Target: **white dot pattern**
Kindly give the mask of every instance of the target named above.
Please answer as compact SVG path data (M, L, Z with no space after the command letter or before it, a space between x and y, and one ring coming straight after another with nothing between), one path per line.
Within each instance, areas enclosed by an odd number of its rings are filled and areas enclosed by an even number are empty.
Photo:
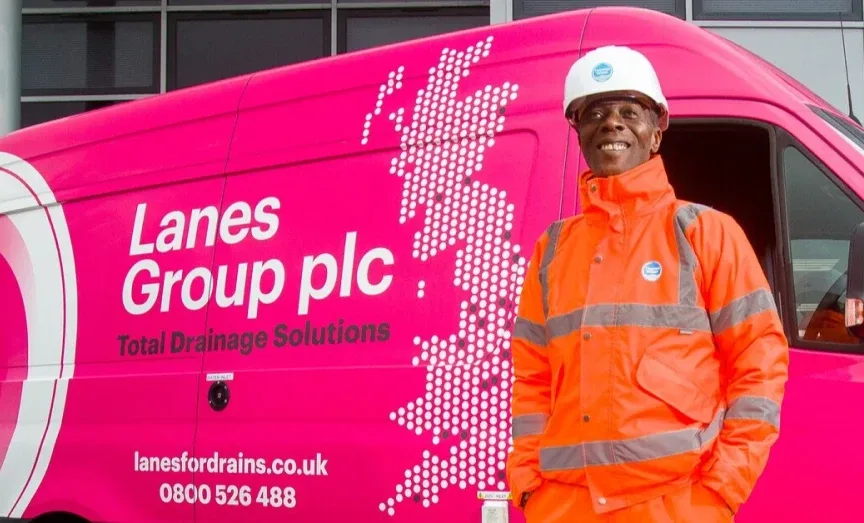
M405 480L396 486L394 496L379 505L380 510L394 516L396 504L411 500L427 507L437 503L447 488L506 489L504 470L507 455L512 447L509 410L512 382L509 352L511 327L523 281L527 261L520 253L520 246L511 242L515 207L507 199L507 193L479 180L485 156L495 144L495 135L503 130L505 106L517 98L518 86L507 82L500 86L487 85L461 100L457 99L460 80L468 76L471 65L490 54L493 36L463 51L444 49L437 65L429 70L428 85L417 93L412 120L405 123L403 108L389 115L401 137L401 155L392 159L390 172L403 180L400 223L404 224L421 213L424 220L414 235L413 256L424 262L452 247L457 249L452 283L471 297L460 303L460 321L449 336L413 339L420 353L411 362L426 369L426 393L390 414L390 419L417 435L431 434L434 446L443 444L447 450L441 456L425 450L421 463L405 471ZM421 299L428 291L426 281L419 281L416 296ZM368 132L364 132L364 145L368 139Z
M390 95L402 88L402 83L405 67L401 66L396 70L389 73L388 80L379 87L379 92L375 108L372 113L368 113L365 118L363 136L361 143L366 146L371 130L371 125L373 117L381 114L385 97ZM389 120L395 120L397 133L401 128L401 124L403 117L404 109L399 109L398 113L390 113Z

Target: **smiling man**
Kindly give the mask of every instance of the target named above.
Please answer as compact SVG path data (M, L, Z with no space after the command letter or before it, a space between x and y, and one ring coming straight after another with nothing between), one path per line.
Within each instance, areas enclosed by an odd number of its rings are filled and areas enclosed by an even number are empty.
M642 54L625 47L610 46L590 51L573 65L565 81L564 117L575 130L589 169L579 177L582 214L553 223L536 243L521 295L513 336L513 449L508 462L508 477L515 504L524 510L528 523L587 522L728 522L749 497L778 436L780 411L788 373L788 346L767 280L743 231L730 215L678 199L669 183L659 151L662 135L669 125L668 104L652 65Z

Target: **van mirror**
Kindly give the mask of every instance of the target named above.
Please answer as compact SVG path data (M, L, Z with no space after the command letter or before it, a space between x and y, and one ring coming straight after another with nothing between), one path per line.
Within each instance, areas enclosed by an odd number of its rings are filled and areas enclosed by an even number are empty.
M850 332L859 338L864 338L864 223L860 223L853 231L850 244L847 275L845 317L845 325Z

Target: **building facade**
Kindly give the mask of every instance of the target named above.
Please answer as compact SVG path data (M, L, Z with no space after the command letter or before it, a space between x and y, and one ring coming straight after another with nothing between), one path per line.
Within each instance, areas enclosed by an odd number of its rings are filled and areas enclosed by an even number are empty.
M0 125L0 132L176 89L254 71L465 28L518 20L570 9L607 5L634 5L659 10L703 26L743 45L791 74L841 110L849 113L846 90L847 67L855 114L864 113L864 0L396 0L390 1L340 0L1 0L0 5L0 53ZM7 72L21 67L17 77Z

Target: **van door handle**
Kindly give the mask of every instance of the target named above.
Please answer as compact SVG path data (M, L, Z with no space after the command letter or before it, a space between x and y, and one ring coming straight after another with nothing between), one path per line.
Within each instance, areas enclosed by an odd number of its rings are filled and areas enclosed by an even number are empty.
M221 381L217 381L212 383L209 389L208 396L208 401L211 407L215 411L221 411L226 408L230 398L230 390L226 382Z

